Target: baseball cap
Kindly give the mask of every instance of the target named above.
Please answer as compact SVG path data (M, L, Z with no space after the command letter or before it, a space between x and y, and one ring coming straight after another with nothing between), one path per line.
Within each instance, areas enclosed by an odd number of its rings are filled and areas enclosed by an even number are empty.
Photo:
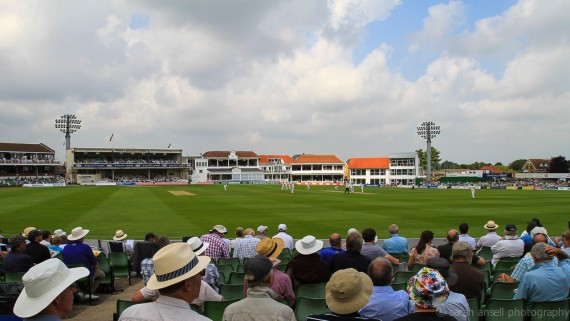
M506 231L517 231L517 229L515 225L513 224L507 224L505 228Z
M247 261L244 268L245 279L249 282L254 282L263 281L269 274L273 268L273 264L271 260L267 257L263 255L257 254L252 258Z
M286 224L279 224L278 227L278 231L286 231L287 229L287 228Z
M268 228L269 227L265 226L262 225L258 227L257 230L258 233L265 232Z

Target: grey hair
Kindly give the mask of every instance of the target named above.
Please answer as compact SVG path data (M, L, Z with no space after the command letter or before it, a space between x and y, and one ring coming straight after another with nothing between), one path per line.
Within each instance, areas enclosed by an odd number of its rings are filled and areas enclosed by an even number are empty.
M552 256L549 255L545 250L546 243L536 243L532 248L530 252L533 258L534 258L539 261L547 261L552 260Z
M398 225L394 224L391 224L389 227L389 233L392 234L398 234L399 230L399 229Z

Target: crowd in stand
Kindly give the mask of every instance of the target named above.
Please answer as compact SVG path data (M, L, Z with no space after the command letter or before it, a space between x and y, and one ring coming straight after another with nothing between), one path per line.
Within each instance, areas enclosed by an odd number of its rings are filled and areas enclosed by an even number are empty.
M0 178L0 187L10 187L21 186L25 184L47 184L56 183L60 181L62 177L56 177L50 176L48 177L42 177L32 178L28 177L8 178Z
M105 158L85 158L81 159L77 159L74 161L78 164L178 164L179 162L175 160L171 159L152 159L134 158L136 159L128 158L114 158L113 160L109 160Z
M477 239L469 235L469 224L463 223L447 232L445 244L433 247L434 233L428 230L422 232L417 244L408 244L408 240L400 235L399 227L393 223L388 229L389 237L379 245L376 231L372 227L363 230L349 229L344 243L339 232L331 234L328 248L311 234L294 241L285 224L279 224L277 233L271 237L267 226L260 226L256 229L237 227L235 239L227 239L228 230L222 225L216 225L204 235L173 243L167 238L148 233L143 242L126 242L127 234L118 229L113 236L115 251L126 253L131 259L134 271L140 271L146 286L135 293L132 300L136 302L154 301L133 306L122 313L119 320L210 320L199 313L206 301L224 301L220 292L222 262L232 257L238 259L244 270L244 298L228 306L224 312L224 320L296 320L293 308L297 302L294 289L303 284L326 284L326 302L329 313L310 315L307 320L451 320L469 321L469 299L484 300L486 287L484 268L490 263L494 266L509 259L516 259L514 270L498 275L497 282L519 284L512 299L524 299L529 308L536 302L567 300L570 287L570 228L559 237L550 237L545 227L535 217L522 232L512 223L500 225L490 219L483 227L488 232ZM71 308L70 300L98 299L93 293L104 274L98 267L93 249L83 241L90 230L77 227L68 235L60 229L52 233L30 227L7 241L10 251L1 253L4 272L27 272L23 277L24 289L13 311L22 318L49 313L62 318ZM392 284L398 271L415 271L408 277L406 290L394 290ZM76 279L88 275L92 281L88 289L67 289ZM49 293L41 304L26 309L37 293ZM293 253L292 257L285 267L281 266L282 253ZM46 286L46 274L61 283ZM86 268L66 268L76 264L83 264ZM190 304L198 307L198 312L193 311ZM56 258L59 254L63 264Z

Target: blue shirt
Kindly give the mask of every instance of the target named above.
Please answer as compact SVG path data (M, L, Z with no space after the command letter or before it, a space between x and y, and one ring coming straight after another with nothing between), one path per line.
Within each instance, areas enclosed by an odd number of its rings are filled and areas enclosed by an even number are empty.
M338 253L342 253L346 251L340 248L327 247L329 248L323 248L319 253L320 256L323 261L324 261L330 266L333 256Z
M529 272L524 275L514 296L514 300L522 298L529 302L560 301L565 300L568 295L568 289L570 286L570 259L561 260L558 267L553 261L545 262L540 262L534 265Z
M401 237L397 234L391 234L390 237L383 242L382 249L391 254L400 253L408 253L408 243L406 238L402 237Z
M90 246L82 242L76 241L71 241L63 248L63 261L66 265L71 264L82 264L90 270L90 275L93 276L95 270L94 268L98 263L96 259Z
M448 298L440 305L436 307L436 311L440 314L443 314L451 316L457 319L457 321L469 321L470 309L466 297L462 294L450 291Z
M391 286L374 286L373 291L368 304L361 309L359 313L365 316L375 318L384 321L391 321L400 317L402 317L414 312L414 305L410 300L409 296L404 290L394 291Z

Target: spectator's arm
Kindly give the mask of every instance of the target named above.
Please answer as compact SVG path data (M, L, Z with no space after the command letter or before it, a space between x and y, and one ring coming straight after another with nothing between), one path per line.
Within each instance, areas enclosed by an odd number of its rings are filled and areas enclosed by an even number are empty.
M392 263L392 265L399 265L400 263L398 259L389 254L387 254L383 257Z
M546 253L550 255L555 256L558 258L559 262L565 259L568 259L569 257L567 253L561 249L548 245L546 245L545 248Z

